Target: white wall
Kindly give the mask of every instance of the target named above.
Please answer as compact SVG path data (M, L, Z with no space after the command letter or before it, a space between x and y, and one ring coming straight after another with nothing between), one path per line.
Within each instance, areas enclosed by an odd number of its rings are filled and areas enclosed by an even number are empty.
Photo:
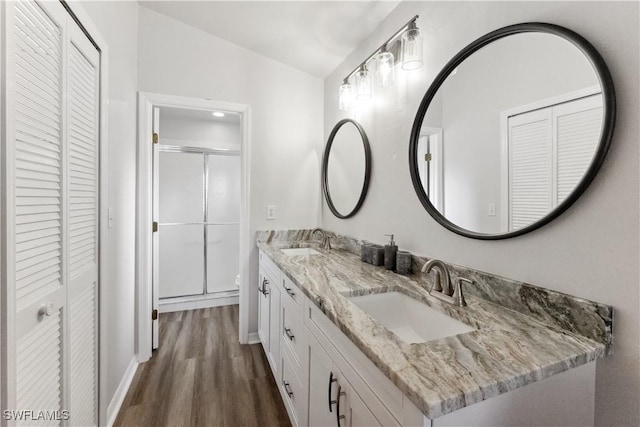
M638 3L588 2L402 2L389 16L325 81L325 139L338 119L350 116L338 110L338 88L344 76L414 14L419 14L418 26L424 31L425 65L420 70L400 78L400 84L390 88L377 89L374 104L351 116L359 120L366 130L372 146L373 172L368 196L360 212L350 220L339 220L323 205L323 226L327 229L379 243L384 242L384 233L394 233L399 246L415 253L444 260L612 305L615 309L614 354L597 363L596 422L601 425L640 425L639 404L640 391L639 316L639 149L639 16ZM409 135L416 110L430 82L449 59L467 44L489 31L511 24L532 21L549 22L565 26L577 32L594 44L609 66L616 86L618 115L614 139L605 163L594 181L581 198L560 217L542 228L526 235L502 241L479 241L458 236L442 227L429 216L418 200L411 182L408 164Z
M106 300L101 301L101 310L106 313L106 340L101 343L101 348L106 349L106 360L100 361L106 373L100 386L100 408L104 414L134 354L135 270L134 250L135 246L135 199L136 119L138 5L134 2L116 1L86 1L82 5L108 44L109 50L109 104L108 119L109 207L113 208L114 223L107 236L101 236L108 241L108 263L102 260L101 269L107 269L108 282L100 284L106 291Z
M138 82L140 91L209 99L244 104L251 106L251 201L251 233L258 229L305 228L317 226L320 221L320 204L319 166L322 146L323 102L323 81L155 12L141 7L139 13L139 43ZM257 293L251 292L250 331L257 331ZM266 221L266 204L277 205L277 220ZM251 283L257 282L257 254L254 250L251 262Z

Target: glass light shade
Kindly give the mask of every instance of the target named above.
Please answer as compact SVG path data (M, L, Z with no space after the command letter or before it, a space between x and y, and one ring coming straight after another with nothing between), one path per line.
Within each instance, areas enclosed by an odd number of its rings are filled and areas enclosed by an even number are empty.
M339 110L346 111L350 109L352 103L353 97L352 85L345 81L339 88Z
M418 28L410 28L402 35L402 68L405 70L414 70L420 68L423 63L423 40L421 32Z
M376 63L377 67L376 74L376 84L383 87L388 86L393 83L395 77L394 58L393 54L386 51L382 51L376 55Z
M373 91L371 75L366 68L363 68L358 71L355 76L356 88L356 98L360 100L370 99L373 95Z

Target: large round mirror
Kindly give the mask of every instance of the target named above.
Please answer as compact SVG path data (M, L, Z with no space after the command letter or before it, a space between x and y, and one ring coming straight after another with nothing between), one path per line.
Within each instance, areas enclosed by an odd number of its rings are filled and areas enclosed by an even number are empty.
M459 234L477 239L500 239L524 234L549 222L569 207L580 195L592 180L603 161L611 140L615 118L615 96L610 74L603 60L592 45L571 30L550 24L528 23L502 28L486 35L472 43L455 56L438 75L424 96L412 128L409 155L412 181L418 197L428 212L442 225Z
M324 151L322 173L323 191L329 208L333 214L339 218L348 218L354 215L360 208L366 196L370 176L371 162L370 146L365 132L361 125L350 119L343 119L335 125L330 135Z

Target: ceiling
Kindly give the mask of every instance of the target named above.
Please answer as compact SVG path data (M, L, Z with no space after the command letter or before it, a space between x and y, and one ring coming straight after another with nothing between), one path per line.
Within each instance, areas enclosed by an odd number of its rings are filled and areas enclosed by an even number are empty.
M160 1L138 0L141 5L260 54L320 78L325 78L369 35L401 1L394 1L190 1L186 0Z

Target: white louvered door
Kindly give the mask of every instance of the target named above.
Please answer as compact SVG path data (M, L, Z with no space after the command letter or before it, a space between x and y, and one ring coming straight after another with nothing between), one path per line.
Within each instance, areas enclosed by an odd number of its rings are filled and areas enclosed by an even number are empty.
M6 29L6 112L3 123L5 127L6 203L4 207L7 269L3 273L3 309L7 309L6 335L8 344L2 358L6 375L3 409L34 411L8 424L21 425L58 425L66 423L67 410L71 425L95 425L97 421L97 350L98 146L98 67L99 54L59 2L40 2L21 0L3 4Z
M66 174L69 192L66 197L68 225L66 232L69 250L67 259L68 277L69 347L69 398L70 424L76 426L96 425L97 365L98 229L99 189L98 184L99 76L99 53L73 21L68 24L69 39L67 61L67 106L66 110L67 136Z
M516 230L526 226L538 220L548 213L552 205L552 175L551 171L552 155L552 120L551 109L543 109L509 118L509 230Z
M520 229L542 218L563 201L575 188L583 177L591 162L599 141L602 123L603 106L601 93L591 95L510 117L508 121L509 219L509 231Z
M554 134L557 157L556 168L556 204L561 203L573 190L582 178L592 160L599 141L602 126L603 108L602 93L584 98L553 107L554 123Z

